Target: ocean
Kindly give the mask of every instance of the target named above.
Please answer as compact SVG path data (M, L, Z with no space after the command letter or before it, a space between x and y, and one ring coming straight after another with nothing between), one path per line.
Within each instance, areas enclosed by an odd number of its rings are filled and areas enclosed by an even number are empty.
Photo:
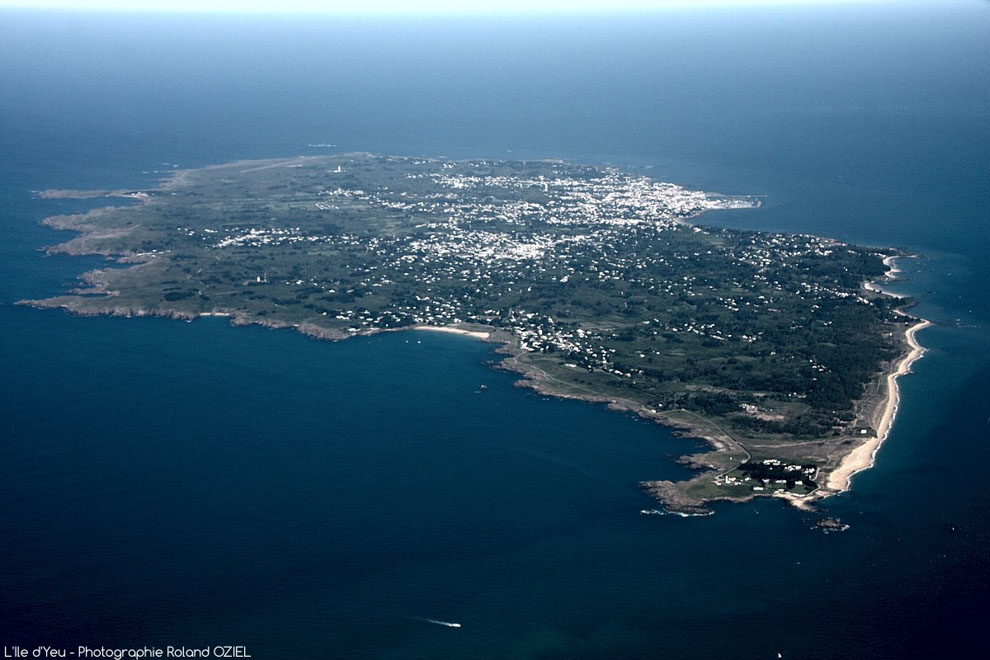
M341 18L0 12L0 646L114 648L243 645L253 658L717 657L774 658L930 657L965 652L983 640L982 615L990 605L990 497L984 483L990 456L990 261L990 131L990 4L960 1L691 10L602 16ZM36 199L41 188L148 188L174 167L334 151L487 158L559 158L620 167L705 190L766 196L762 209L711 213L701 221L731 227L811 233L917 253L892 289L915 297L915 313L936 323L918 336L929 351L901 383L900 412L874 468L855 477L852 490L822 503L820 515L801 512L777 501L714 505L711 517L644 515L660 507L637 488L641 480L687 476L676 458L701 446L629 415L513 387L513 375L491 369L492 346L466 338L418 331L324 343L289 331L231 327L222 319L77 318L13 304L63 291L102 259L43 255L41 248L68 237L37 224L43 217L97 206L93 201ZM812 527L819 515L839 516L851 529L827 535Z

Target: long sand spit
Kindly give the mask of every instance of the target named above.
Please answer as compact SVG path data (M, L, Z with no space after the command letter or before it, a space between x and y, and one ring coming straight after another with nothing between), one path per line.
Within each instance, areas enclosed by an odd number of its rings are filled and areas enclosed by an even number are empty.
M860 472L873 467L878 450L887 437L898 409L899 399L898 378L910 372L911 365L923 355L926 350L917 342L916 333L932 324L926 320L921 320L906 330L905 337L911 350L898 363L896 369L887 375L887 395L882 414L876 429L876 436L862 444L845 456L837 468L830 473L827 483L827 489L838 492L848 490L853 476Z

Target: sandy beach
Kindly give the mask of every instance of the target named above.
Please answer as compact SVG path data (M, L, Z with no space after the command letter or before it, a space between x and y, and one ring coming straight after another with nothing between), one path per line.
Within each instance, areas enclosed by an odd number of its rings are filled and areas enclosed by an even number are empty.
M886 276L887 279L895 279L898 273L902 272L896 265L896 261L899 257L899 255L891 255L883 259L883 263L888 269Z
M887 437L897 412L899 401L898 378L910 372L911 365L923 355L925 349L916 341L916 333L932 324L926 320L921 320L906 330L905 337L912 350L898 362L896 369L887 375L887 395L882 414L876 428L876 436L861 445L847 455L840 464L829 476L826 488L832 491L844 491L849 489L851 480L856 473L870 468L874 465L877 452Z
M482 340L489 340L491 333L483 331L471 331L453 327L443 326L419 325L411 328L417 330L423 330L437 332L442 332L473 337Z
M864 282L863 288L869 291L889 296L898 299L903 299L907 297L906 295L887 291L882 288L881 282L888 282L900 279L896 276L903 271L897 267L896 262L900 255L892 255L883 259L883 263L888 269L882 280Z

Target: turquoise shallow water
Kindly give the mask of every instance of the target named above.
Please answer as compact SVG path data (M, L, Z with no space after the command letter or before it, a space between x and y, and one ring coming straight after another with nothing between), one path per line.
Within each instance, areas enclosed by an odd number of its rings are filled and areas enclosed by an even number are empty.
M988 212L987 71L969 64L986 60L987 5L962 2L902 7L685 13L591 21L278 21L61 15L55 18L6 11L0 24L0 145L4 151L0 180L0 645L245 645L256 658L388 657L928 657L962 651L980 637L990 581L985 555L990 527L983 472L990 459L990 354L987 350ZM855 477L854 489L822 507L853 527L828 536L811 529L815 517L772 502L715 506L715 516L687 519L639 514L655 505L637 489L639 480L686 475L673 458L698 445L601 406L551 399L512 386L512 375L490 369L491 347L469 339L418 332L326 343L289 332L229 327L221 318L185 323L156 319L78 318L11 305L17 299L54 294L101 260L42 256L38 248L65 238L36 224L45 215L85 208L86 202L34 200L29 191L47 187L153 186L158 169L306 152L310 143L393 153L461 156L560 157L622 166L713 191L769 195L759 211L712 214L705 221L733 226L803 231L919 252L894 288L918 296L916 312L937 322L920 336L930 352L902 382L902 409L876 468Z

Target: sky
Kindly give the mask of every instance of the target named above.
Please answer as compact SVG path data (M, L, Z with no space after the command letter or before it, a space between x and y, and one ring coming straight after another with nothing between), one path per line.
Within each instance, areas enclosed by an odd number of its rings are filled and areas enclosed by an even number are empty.
M878 4L897 0L474 0L467 2L462 0L332 0L0 0L0 8L68 9L114 11L280 13L300 13L304 12L346 14L417 13L523 13L623 11L640 11L676 7L714 6L718 7L774 5L827 4Z

